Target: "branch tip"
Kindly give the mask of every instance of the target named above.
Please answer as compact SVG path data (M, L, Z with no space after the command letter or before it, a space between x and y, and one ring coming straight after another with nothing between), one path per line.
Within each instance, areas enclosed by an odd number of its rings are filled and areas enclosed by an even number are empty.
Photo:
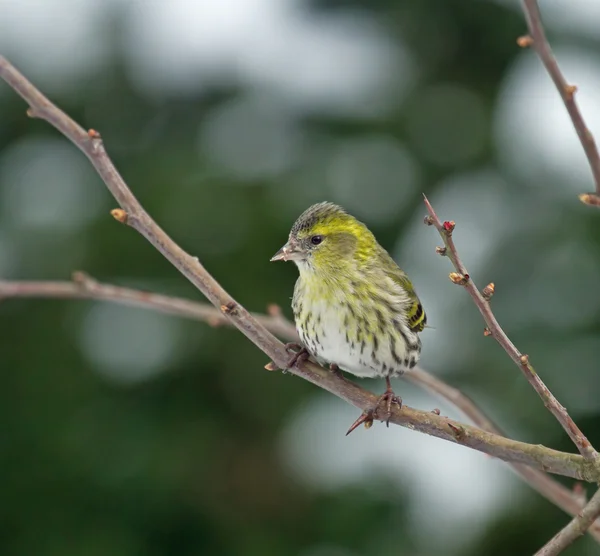
M267 313L272 317L281 317L282 315L282 311L280 306L274 303L272 303L267 306Z
M128 216L127 212L120 208L116 208L116 209L111 210L110 214L112 215L114 219L123 224L127 224Z
M222 319L220 319L216 317L212 317L207 319L207 324L213 328L216 328L222 325L223 324L221 320Z

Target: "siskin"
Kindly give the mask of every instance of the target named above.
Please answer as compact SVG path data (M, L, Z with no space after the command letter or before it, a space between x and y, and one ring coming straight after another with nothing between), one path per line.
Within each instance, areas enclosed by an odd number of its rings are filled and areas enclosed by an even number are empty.
M300 271L295 287L292 304L297 330L305 348L318 362L340 368L359 377L385 377L387 387L377 404L386 401L389 420L392 402L401 405L401 399L394 395L389 378L398 376L417 365L421 350L419 334L425 327L426 315L413 286L407 276L379 244L369 229L339 206L329 203L319 203L308 208L293 225L287 243L272 257L271 261L294 261ZM371 416L359 419L349 432L362 422L373 420Z

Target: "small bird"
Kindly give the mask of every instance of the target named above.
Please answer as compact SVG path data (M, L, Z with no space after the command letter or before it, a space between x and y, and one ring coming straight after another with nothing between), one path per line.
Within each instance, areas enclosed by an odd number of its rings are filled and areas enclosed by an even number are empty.
M401 400L392 390L390 378L399 376L416 365L421 354L421 341L419 335L426 325L426 316L420 301L410 280L376 239L367 226L335 204L324 202L309 207L294 223L287 242L270 260L294 261L299 270L299 277L295 286L292 305L297 330L307 352L322 364L329 364L332 369L341 369L359 377L385 377L387 388L375 407L386 401L388 424L392 403L402 404ZM369 426L373 421L373 411L357 420L347 434L363 422Z

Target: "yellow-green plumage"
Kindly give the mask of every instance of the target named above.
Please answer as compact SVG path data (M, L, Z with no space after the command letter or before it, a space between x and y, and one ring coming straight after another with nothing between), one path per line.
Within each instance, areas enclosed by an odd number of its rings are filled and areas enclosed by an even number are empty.
M292 305L298 332L307 350L320 362L332 363L353 374L364 377L385 377L396 376L415 366L420 356L421 342L418 334L425 327L426 317L420 302L409 279L380 245L366 226L337 206L330 203L321 203L308 208L298 219L291 230L288 242L272 260L293 260L298 266L300 275L295 288Z

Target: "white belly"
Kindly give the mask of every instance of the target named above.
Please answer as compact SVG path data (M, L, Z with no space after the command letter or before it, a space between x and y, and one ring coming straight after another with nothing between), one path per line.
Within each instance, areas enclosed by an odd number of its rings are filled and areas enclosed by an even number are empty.
M317 334L306 335L299 326L298 331L302 341L310 353L321 363L336 363L341 369L360 377L379 377L399 375L415 364L418 359L418 352L413 351L409 352L400 334L392 333L393 327L389 326L393 337L377 332L378 340L364 340L358 341L352 325L348 325L350 314L346 318L346 313L342 307L338 310L321 304L311 306L311 321L308 326Z

